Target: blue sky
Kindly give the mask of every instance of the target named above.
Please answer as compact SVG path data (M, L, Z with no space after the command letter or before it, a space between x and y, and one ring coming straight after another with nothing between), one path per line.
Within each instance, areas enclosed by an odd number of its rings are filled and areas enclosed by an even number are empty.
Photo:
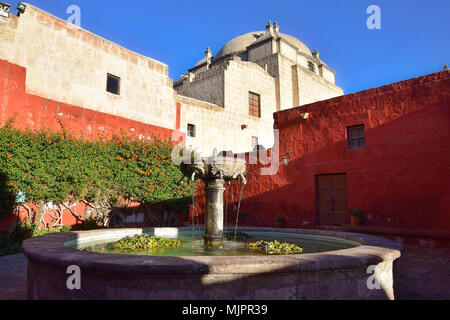
M277 0L229 0L225 1L149 0L136 1L96 0L27 0L32 4L61 18L67 19L66 7L76 4L81 8L81 27L132 50L168 64L171 77L176 80L199 60L203 57L205 49L209 46L215 55L230 39L245 33L264 29L268 20L277 21L280 26L280 31L296 37L306 44L311 50L318 49L324 62L337 72L336 84L344 89L346 94L442 70L444 63L450 63L450 0L369 0L297 0L293 1ZM369 16L366 12L369 5L378 5L381 9L381 30L370 30L365 26ZM19 1L5 0L13 5Z

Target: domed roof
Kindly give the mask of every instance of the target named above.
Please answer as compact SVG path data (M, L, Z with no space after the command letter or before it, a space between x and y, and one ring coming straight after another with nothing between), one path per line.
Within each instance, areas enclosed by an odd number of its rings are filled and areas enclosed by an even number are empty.
M255 42L267 32L265 31L258 31L254 32L251 32L240 36L228 42L219 52L215 57L216 59L225 56L229 54L237 53L246 50L248 46L249 46ZM294 46L298 48L299 51L307 55L311 56L311 52L308 47L299 40L289 35L281 33L278 33L279 36Z

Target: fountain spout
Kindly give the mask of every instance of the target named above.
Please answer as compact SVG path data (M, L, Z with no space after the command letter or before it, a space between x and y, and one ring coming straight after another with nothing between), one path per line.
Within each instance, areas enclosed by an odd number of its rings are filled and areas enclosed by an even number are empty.
M244 185L247 185L247 181L244 175L242 174L239 175Z
M223 246L224 212L224 183L241 178L244 184L248 183L245 176L247 170L247 165L245 160L231 157L217 157L213 156L212 158L204 158L200 161L192 164L190 161L182 162L180 166L181 171L187 176L191 177L192 180L199 179L203 180L206 184L205 189L206 202L205 215L205 227L204 240L206 248L215 248Z

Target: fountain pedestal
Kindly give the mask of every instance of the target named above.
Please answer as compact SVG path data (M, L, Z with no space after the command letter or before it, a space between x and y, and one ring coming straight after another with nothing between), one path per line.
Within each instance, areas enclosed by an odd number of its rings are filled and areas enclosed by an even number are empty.
M205 192L206 194L206 204L205 227L204 242L206 247L211 248L215 248L222 247L223 245L224 214L223 209L223 196L225 188L224 187L225 181L222 179L214 179L206 182Z
M233 180L242 179L243 183L246 184L245 175L247 171L247 164L245 159L230 157L217 157L196 159L191 157L183 160L180 165L181 170L185 176L189 177L193 180L200 179L205 182L206 205L205 212L205 224L204 243L206 248L219 248L223 246L224 212L223 208L224 196L224 184Z

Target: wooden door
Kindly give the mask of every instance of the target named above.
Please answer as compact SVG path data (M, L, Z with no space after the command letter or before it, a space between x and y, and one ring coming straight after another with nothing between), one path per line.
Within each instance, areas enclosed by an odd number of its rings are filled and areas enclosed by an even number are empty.
M331 225L340 226L348 223L349 218L347 198L346 179L346 174L338 174L334 175L322 175L316 177L317 195L318 225Z

